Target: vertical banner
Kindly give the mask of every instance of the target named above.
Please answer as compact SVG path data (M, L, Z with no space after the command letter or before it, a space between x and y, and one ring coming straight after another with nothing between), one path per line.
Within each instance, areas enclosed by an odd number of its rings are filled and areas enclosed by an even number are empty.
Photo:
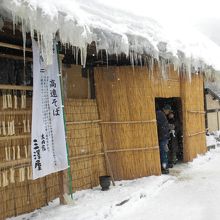
M33 58L33 87L32 120L32 159L33 179L36 179L58 171L60 171L68 168L67 152L66 147L65 131L64 126L62 105L62 101L59 77L59 71L57 54L56 45L54 45L53 52L53 61L51 65L46 65L43 58L39 47L36 41L32 40Z

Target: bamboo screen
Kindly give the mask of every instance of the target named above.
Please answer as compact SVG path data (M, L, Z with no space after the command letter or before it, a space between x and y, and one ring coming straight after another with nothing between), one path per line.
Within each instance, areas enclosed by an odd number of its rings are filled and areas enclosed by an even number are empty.
M146 68L135 68L134 70L130 67L114 67L102 68L100 67L95 69L95 76L97 100L100 113L101 123L103 135L103 141L108 154L115 179L131 179L144 176L156 174L160 174L160 163L157 136L155 109L154 97L152 93L153 89L149 77L146 72Z
M198 155L196 154L201 154L206 152L207 148L206 148L205 125L204 99L203 76L193 74L191 81L183 76L181 79L181 85L182 103L183 111L184 145L184 161L190 161Z
M69 155L71 163L72 182L72 186L74 191L84 189L91 188L99 184L99 176L106 175L105 160L103 150L103 145L99 118L96 100L89 100L83 99L73 100L69 100L65 101L65 108L67 120L67 134L69 149Z
M16 98L17 106L15 109L15 97L12 91L2 91L0 106L2 106L0 117L1 124L0 129L0 194L1 198L0 205L0 219L5 219L6 217L18 215L22 213L29 212L48 204L48 202L60 196L60 180L58 173L53 174L37 180L31 180L30 151L31 106L32 98L25 95L25 105L21 108L21 100L19 91ZM67 133L73 181L72 183L73 191L90 188L99 184L99 175L106 175L106 171L105 164L101 132L97 107L95 100L69 100L65 102L65 109L67 117ZM4 108L3 106L4 99Z
M9 216L18 215L25 212L29 212L46 204L53 199L59 196L59 187L57 173L34 181L30 179L32 178L30 163L30 145L31 140L30 136L31 128L31 103L32 101L30 91L10 89L12 87L7 86L8 89L0 90L0 107L1 111L0 118L0 198L1 196L0 205L0 219L4 219Z
M67 117L67 136L68 140L72 175L73 179L72 184L74 191L92 187L99 184L98 177L107 173L105 163L104 150L108 155L115 179L129 179L156 174L160 174L160 163L156 124L155 107L155 96L166 97L178 96L178 92L181 91L181 95L183 111L184 141L184 157L185 161L191 160L199 153L205 152L205 134L203 91L203 76L193 75L191 82L181 77L181 86L176 82L180 79L173 71L169 76L171 88L166 89L166 85L148 75L146 68L116 67L95 68L95 75L98 109L96 100L68 100L64 103ZM0 194L1 198L0 205L0 219L30 211L43 206L53 199L60 195L58 173L36 180L31 180L30 156L31 101L31 92L20 89L13 89L9 87L0 91Z

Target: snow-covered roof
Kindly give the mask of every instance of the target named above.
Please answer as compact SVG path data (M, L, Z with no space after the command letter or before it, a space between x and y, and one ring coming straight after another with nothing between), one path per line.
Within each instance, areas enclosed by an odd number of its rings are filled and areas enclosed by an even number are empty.
M214 95L218 97L219 100L220 98L220 89L219 82L206 82L205 84L205 88L211 91L213 94Z
M23 32L30 32L33 37L35 31L40 35L42 40L45 56L49 61L52 51L52 42L58 30L61 43L66 43L81 48L83 63L86 58L87 45L95 40L97 50L104 49L110 54L117 54L124 53L128 56L131 52L136 58L141 54L147 54L157 58L161 56L169 59L177 66L183 63L187 64L190 72L193 65L196 68L203 68L205 63L212 66L217 69L220 69L220 47L200 33L192 29L187 30L177 26L170 28L163 26L157 21L150 18L133 14L104 5L97 0L64 0L60 1L54 0L0 0L0 14L6 11L14 22L12 23L22 22Z

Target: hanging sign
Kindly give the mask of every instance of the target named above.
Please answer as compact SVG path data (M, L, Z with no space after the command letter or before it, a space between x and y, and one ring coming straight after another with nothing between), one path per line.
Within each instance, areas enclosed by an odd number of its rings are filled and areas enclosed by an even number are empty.
M55 44L53 50L53 61L51 65L47 65L43 58L41 51L36 41L32 41L33 57L33 87L32 120L32 141L31 145L32 151L32 158L33 180L61 170L67 169L68 167L66 144L64 125L61 93L59 77L59 71L56 47Z

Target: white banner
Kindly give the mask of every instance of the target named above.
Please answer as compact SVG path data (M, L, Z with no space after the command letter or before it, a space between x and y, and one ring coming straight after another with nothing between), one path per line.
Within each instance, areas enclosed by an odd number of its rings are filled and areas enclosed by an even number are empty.
M60 87L59 74L57 55L56 46L54 46L53 55L53 61L52 65L46 65L42 56L40 50L36 41L32 41L33 57L33 88L32 121L32 158L33 180L61 170L67 169L68 167L66 144L63 116L61 93Z

